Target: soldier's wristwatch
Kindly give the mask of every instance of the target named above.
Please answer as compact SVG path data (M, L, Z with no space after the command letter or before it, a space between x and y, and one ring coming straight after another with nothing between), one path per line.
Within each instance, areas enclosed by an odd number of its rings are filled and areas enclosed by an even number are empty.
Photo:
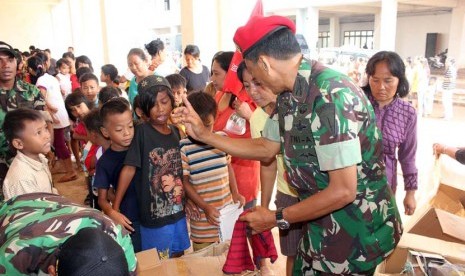
M284 230L289 229L290 225L290 223L283 218L283 212L284 208L280 207L282 208L278 208L276 212L276 217L277 225L279 229Z

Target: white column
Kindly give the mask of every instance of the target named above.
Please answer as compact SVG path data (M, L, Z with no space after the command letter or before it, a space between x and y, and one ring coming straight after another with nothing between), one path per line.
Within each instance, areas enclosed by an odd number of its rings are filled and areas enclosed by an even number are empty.
M331 17L330 20L330 30L329 47L337 47L342 46L340 42L341 36L340 32L340 28L339 17Z
M373 49L378 50L380 49L380 45L381 29L381 12L378 12L374 14L374 34L373 43L374 41Z
M380 27L380 44L379 50L387 50L394 51L395 49L396 28L397 22L397 0L382 0L381 14L380 17L381 22Z
M296 32L304 35L310 50L315 50L318 41L319 21L319 9L314 7L303 8L298 10L296 16Z
M450 29L448 47L448 57L456 59L457 68L465 68L465 51L462 49L465 49L465 2L461 1L457 3L457 7L453 8Z

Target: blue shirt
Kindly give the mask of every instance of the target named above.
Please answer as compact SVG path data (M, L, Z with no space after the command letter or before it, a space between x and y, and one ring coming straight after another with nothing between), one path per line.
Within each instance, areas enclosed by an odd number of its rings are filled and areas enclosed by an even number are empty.
M112 185L116 190L120 173L123 166L127 151L115 151L110 148L106 150L98 161L96 167L96 171L93 186L99 189L109 189ZM130 221L139 221L139 212L136 195L135 187L133 179L124 196L120 206L120 210Z

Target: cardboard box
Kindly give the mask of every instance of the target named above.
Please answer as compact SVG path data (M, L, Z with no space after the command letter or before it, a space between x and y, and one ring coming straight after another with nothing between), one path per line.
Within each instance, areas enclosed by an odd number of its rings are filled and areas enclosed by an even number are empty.
M375 275L400 275L403 269L407 259L409 249L411 249L423 252L440 254L451 263L460 264L465 264L465 217L460 216L465 208L465 191L456 187L440 183L437 193L429 202L429 204L418 209L408 223L404 227L404 232L398 245L392 254L382 263L378 267Z
M138 275L142 276L163 275L172 275L189 276L194 275L223 276L222 270L227 254L229 247L229 243L221 243L219 244L215 244L199 251L193 253L187 254L182 257L174 259L160 260L156 249L152 249L140 252L136 254L138 262L137 271Z

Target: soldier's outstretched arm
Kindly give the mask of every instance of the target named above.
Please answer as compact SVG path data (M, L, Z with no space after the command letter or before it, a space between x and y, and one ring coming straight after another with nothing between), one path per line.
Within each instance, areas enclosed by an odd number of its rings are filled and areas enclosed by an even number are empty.
M212 133L209 129L205 127L202 121L185 96L183 96L184 107L176 108L173 112L171 116L172 121L176 123L181 123L185 125L187 133L195 139L203 142L221 150L233 156L247 159L251 159L270 162L280 150L280 143L263 138L250 139L238 138L232 138L219 135Z

